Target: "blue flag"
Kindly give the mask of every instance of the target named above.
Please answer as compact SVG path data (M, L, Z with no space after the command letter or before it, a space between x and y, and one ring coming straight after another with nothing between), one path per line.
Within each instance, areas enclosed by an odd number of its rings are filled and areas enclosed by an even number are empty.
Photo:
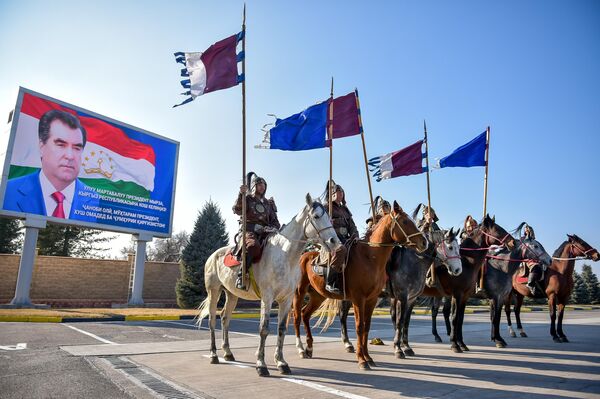
M259 148L276 149L288 151L300 151L326 147L326 130L328 102L324 102L314 105L301 112L284 119L277 119L274 127L270 129L262 145L256 146Z
M486 132L483 132L474 139L453 151L451 154L439 160L437 166L438 168L451 167L464 167L485 166L486 164L485 158L486 146Z

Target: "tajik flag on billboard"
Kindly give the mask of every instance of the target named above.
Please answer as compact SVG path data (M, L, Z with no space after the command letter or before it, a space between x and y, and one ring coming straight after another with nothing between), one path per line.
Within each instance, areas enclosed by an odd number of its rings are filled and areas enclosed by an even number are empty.
M152 146L130 138L122 128L86 114L78 112L50 101L25 93L19 119L9 174L9 179L29 174L41 168L38 130L39 120L43 114L52 109L58 109L68 112L77 116L86 131L87 139L82 155L82 159L79 177L84 183L94 188L129 194L147 198L154 189L156 155Z

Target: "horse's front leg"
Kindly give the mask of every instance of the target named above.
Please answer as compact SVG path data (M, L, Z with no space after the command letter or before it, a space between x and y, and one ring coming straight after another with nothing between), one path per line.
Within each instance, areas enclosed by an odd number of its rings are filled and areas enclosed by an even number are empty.
M492 323L492 339L495 343L496 347L501 348L505 348L507 344L503 339L500 334L500 325L501 313L503 305L501 299L497 297L489 301L494 303L493 307L494 311L493 316L491 321Z
M568 343L569 341L563 331L563 319L565 308L565 304L564 302L559 300L558 308L557 327L557 334L563 343Z
M220 288L216 289L211 289L207 290L207 298L209 309L209 322L210 338L211 342L210 347L210 364L218 364L219 360L217 352L215 335L216 323L216 314L219 296L220 296Z
M509 334L512 337L516 337L516 333L512 327L511 318L511 312L512 292L507 295L505 302L505 313L507 321L508 328Z
M369 334L372 316L375 307L377 303L378 298L376 297L375 299L371 300L366 303L365 311L364 326L364 349L363 354L368 363L370 367L375 367L376 365L372 358L370 356L368 348L368 344Z
M308 284L304 281L309 281L303 276L301 281L299 285L296 289L294 293L293 303L292 308L294 319L294 327L296 339L296 347L301 357L305 357L305 350L303 346L300 330L300 325L302 318L302 309L304 298L306 294Z
M415 354L413 350L410 346L408 340L408 334L410 323L412 313L414 305L414 301L408 306L406 316L404 319L404 323L402 337L402 346L404 350L405 355L410 356L414 356Z
M443 304L442 313L443 311L444 320L446 328L447 335L450 336L451 329L450 316L451 312L455 312L455 310L451 307L455 305L454 304L449 297L444 297L443 300Z
M291 301L288 296L288 299L278 302L278 329L277 348L274 357L275 362L280 373L285 375L292 374L288 364L284 359L283 350L284 341L287 328L287 320L289 313L290 309Z
M234 295L228 291L224 291L226 292L226 301L223 309L221 313L222 337L223 340L222 345L222 349L224 352L224 359L227 361L235 361L235 358L233 354L230 349L229 338L229 326L232 314L237 305L238 297Z
M443 342L437 331L437 322L436 322L440 304L441 299L434 297L432 298L431 311L432 333L433 336L435 341L440 343Z
M524 298L524 296L518 293L516 295L516 302L514 310L516 322L517 322L517 328L519 332L521 337L527 337L527 335L524 330L521 321L520 313Z
M405 294L402 297L396 300L395 307L395 311L396 317L394 322L395 324L394 347L395 353L395 357L399 359L403 359L406 357L402 349L402 335L403 331L404 319L406 315L406 305L407 299Z
M349 339L348 335L347 324L347 320L349 313L350 308L352 305L351 301L344 300L346 301L342 301L340 312L341 334L342 341L344 345L346 352L350 353L354 353L355 349Z
M453 296L452 299L451 316L450 314L451 327L450 336L451 350L456 353L462 353L462 351L458 344L458 338L459 340L458 331L458 319L459 319L457 302L461 301L461 297Z
M458 344L462 351L469 351L469 349L464 342L463 337L463 331L464 319L466 307L467 299L463 297L461 303L457 304L458 308L457 312L458 316Z
M360 303L353 303L354 312L355 318L355 323L357 338L357 349L356 354L358 363L360 368L364 370L371 370L367 360L364 355L365 348L368 343L365 338L365 327L364 323L365 319L365 303L363 299Z
M259 328L260 342L259 346L256 353L257 358L256 367L257 372L259 376L269 376L269 372L267 366L265 362L265 344L269 331L270 312L273 300L272 296L265 296L263 292L263 296L261 299L261 315Z
M550 315L550 333L554 341L558 343L562 342L558 335L556 333L556 295L552 293L548 297L548 307Z

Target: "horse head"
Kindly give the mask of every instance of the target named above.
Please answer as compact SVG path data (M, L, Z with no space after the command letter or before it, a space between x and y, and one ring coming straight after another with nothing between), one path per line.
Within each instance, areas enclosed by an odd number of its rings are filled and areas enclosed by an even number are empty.
M460 246L458 243L457 236L459 235L460 229L458 229L455 233L452 227L450 230L445 231L443 238L435 247L436 255L439 260L445 265L450 275L457 276L462 273L462 265L460 253Z
M495 217L490 217L488 213L478 227L478 231L475 232L474 236L481 235L481 241L478 245L484 245L487 247L495 246L506 247L512 251L516 244L514 237L503 228L495 222Z
M402 209L396 201L394 201L392 212L384 217L385 222L381 224L381 228L389 228L390 236L392 241L407 247L413 248L420 252L424 251L428 246L428 241L424 234L419 230L414 222Z
M531 262L542 264L548 266L552 263L552 258L546 251L541 243L534 238L529 237L525 237L520 239L519 245L520 253L521 258Z
M342 245L331 223L331 221L324 207L320 201L314 201L309 193L306 194L306 205L304 209L306 216L304 222L304 234L306 239L311 240L315 240L318 242L332 254L339 249Z
M595 262L600 259L600 255L596 249L592 247L586 242L575 234L571 235L568 235L568 241L571 245L571 255L577 257L584 257Z

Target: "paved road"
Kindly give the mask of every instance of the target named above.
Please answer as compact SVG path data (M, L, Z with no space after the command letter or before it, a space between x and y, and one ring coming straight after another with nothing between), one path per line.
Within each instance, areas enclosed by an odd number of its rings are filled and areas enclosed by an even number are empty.
M600 357L596 340L600 339L600 311L572 311L566 315L566 332L572 343L556 345L548 335L547 313L537 312L522 315L530 338L508 338L509 348L496 349L489 340L489 314L466 315L465 340L472 350L463 354L451 353L448 343L434 344L430 332L430 317L413 315L411 342L417 356L402 360L396 359L390 346L393 332L389 319L383 316L374 318L370 337L381 337L387 345L369 347L378 367L370 372L358 371L355 355L346 353L339 341L339 325L335 325L326 333L317 336L314 359L299 359L292 338L288 336L285 355L294 373L287 379L279 375L272 361L274 339L270 339L267 355L272 377L259 380L254 369L258 319L232 319L231 343L238 362L210 365L207 358L209 341L205 323L199 331L191 321L158 321L55 324L0 323L0 398L83 397L87 398L172 397L237 398L241 397L331 398L446 397L462 398L476 394L478 398L541 397L600 397ZM26 349L12 350L18 344L27 344ZM276 324L274 318L270 328L273 334Z

